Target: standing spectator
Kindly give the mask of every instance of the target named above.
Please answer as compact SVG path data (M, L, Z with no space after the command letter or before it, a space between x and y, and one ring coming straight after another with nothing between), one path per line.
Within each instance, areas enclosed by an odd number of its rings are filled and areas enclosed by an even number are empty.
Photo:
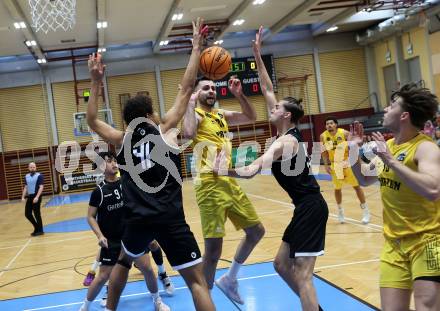
M22 195L22 201L25 201L25 197L27 197L25 208L25 216L31 223L34 227L34 230L31 234L31 236L38 236L44 234L42 220L40 212L40 208L42 196L44 186L43 175L37 171L36 163L32 162L28 165L29 173L25 177L25 184Z

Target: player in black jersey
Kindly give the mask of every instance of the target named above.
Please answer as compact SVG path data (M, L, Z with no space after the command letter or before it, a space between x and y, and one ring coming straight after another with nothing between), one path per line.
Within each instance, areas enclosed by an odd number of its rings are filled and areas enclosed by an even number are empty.
M91 56L89 60L89 68L92 82L87 114L88 126L106 141L121 149L118 155L118 163L120 167L124 204L127 213L122 242L123 249L117 263L111 273L107 303L107 310L115 310L127 280L132 261L143 254L149 243L154 239L160 244L173 268L179 271L191 291L196 309L205 311L215 310L202 272L201 255L196 241L184 217L179 155L180 150L177 145L177 131L173 130L184 115L194 87L198 69L202 40L207 30L202 24L202 20L198 19L193 25L193 49L174 104L157 126L150 97L138 96L129 100L124 108L124 119L128 126L126 133L115 129L97 118L98 105L97 100L104 73L104 68L100 54Z
M284 233L281 245L274 261L275 269L294 292L300 297L302 310L320 310L312 280L316 257L324 254L325 233L328 216L328 207L320 192L320 188L314 176L309 174L310 158L297 125L304 112L299 100L289 96L278 102L273 91L273 86L261 57L261 36L262 28L260 28L253 46L254 53L259 74L261 88L267 104L271 110L270 121L277 129L278 134L276 139L264 154L249 165L235 169L221 169L221 155L217 159L215 170L217 174L226 173L234 177L252 178L264 168L272 168L272 173L279 184L288 194L295 205L294 214Z
M104 179L95 189L91 195L88 212L88 222L94 232L98 238L101 249L99 262L101 262L98 276L93 280L88 290L86 298L79 311L88 311L91 304L109 278L112 270L118 259L121 249L121 240L124 230L124 217L125 211L121 184L117 175L118 171L118 167L115 154L111 152L101 152L99 155L100 159L104 160L99 167L104 173ZM168 306L163 303L158 292L157 282L148 254L136 259L137 267L143 274L148 288L153 298L153 302L155 306L155 310L169 310Z

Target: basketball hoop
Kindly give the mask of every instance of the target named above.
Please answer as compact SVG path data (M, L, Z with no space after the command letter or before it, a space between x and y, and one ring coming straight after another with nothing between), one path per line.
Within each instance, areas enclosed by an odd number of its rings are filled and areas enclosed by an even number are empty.
M65 31L73 28L76 22L75 16L76 14L76 0L29 0L29 4L31 9L32 21L32 27L38 32L40 30L47 34L49 30L56 31L59 27Z

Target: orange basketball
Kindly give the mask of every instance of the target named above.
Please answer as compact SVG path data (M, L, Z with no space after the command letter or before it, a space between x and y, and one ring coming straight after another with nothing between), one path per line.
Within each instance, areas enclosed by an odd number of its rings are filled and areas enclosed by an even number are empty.
M206 77L213 80L217 80L222 78L229 72L231 65L231 56L228 51L221 47L217 46L213 46L204 50L201 55L200 60L200 70L203 74Z

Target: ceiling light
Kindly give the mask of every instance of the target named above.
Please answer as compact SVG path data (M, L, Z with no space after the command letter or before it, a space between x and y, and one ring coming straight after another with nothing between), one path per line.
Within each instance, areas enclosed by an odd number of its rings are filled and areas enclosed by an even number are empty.
M98 53L101 53L106 52L106 48L104 47L102 48L98 48Z
M325 31L328 32L332 32L337 30L339 28L337 26L333 26L329 28Z
M45 58L41 58L43 59L37 59L37 62L40 64L45 64L47 62Z
M243 19L237 19L239 20L235 20L233 23L234 26L241 25L243 24L245 20Z
M221 45L223 42L223 40L218 40L214 42L214 44L219 45Z
M168 45L169 41L167 40L165 41L160 41L160 46L167 45Z
M183 13L178 13L180 14L174 14L172 17L172 19L173 21L180 20L183 18Z
M22 29L26 28L26 26L25 22L15 22L14 25L15 28L18 29Z
M103 21L101 22L97 22L97 28L99 29L103 28L107 28L108 24L107 21Z
M253 3L253 5L259 5L263 4L266 0L254 0Z
M31 41L28 40L29 41L25 41L25 43L29 48L32 44L31 45Z

